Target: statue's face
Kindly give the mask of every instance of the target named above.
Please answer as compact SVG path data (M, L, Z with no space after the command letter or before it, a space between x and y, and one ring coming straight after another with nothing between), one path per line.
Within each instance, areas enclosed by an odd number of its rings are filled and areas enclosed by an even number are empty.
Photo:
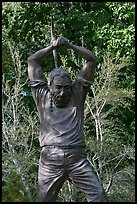
M54 103L56 106L61 108L62 107L66 106L68 104L71 94L71 81L69 77L67 76L62 77L60 76L56 76L53 80L51 87L51 89L52 99Z

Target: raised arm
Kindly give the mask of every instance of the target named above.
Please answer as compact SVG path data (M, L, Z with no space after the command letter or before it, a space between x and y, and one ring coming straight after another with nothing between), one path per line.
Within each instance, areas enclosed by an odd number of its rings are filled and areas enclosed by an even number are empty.
M59 39L58 39L54 41L52 41L51 45L50 45L47 47L39 50L30 56L28 58L28 73L29 79L33 81L34 80L40 80L45 81L45 78L42 70L40 64L39 66L39 61L41 60L49 54L55 49L58 47L59 43Z
M77 53L83 58L87 61L86 62L83 66L80 71L80 75L86 80L91 81L93 81L94 74L95 72L96 62L96 58L94 54L89 50L86 48L79 46L73 44L69 42L66 38L62 37L60 37L60 43L62 46L73 50Z

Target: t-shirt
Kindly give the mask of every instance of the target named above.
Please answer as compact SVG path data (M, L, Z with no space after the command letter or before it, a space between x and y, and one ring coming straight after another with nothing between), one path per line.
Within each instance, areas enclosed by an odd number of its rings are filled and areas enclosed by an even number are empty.
M30 81L30 84L33 97L36 104L39 115L40 121L39 138L40 146L42 147L47 145L58 146L74 146L74 148L78 146L85 146L85 140L83 131L84 119L84 104L88 88L91 84L91 82L84 79L79 75L77 75L75 80L72 84L72 93L70 99L68 103L65 107L61 108L55 106L53 102L51 106L51 99L50 90L48 86L46 81L38 80Z

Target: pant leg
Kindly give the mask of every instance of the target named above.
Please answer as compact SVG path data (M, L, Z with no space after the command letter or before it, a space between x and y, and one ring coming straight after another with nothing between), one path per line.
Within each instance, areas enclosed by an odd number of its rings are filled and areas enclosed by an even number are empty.
M75 186L79 188L85 195L88 202L107 202L108 200L104 189L102 185L99 181L90 164L86 158L81 158L80 160L74 163L72 164L74 165L69 165L69 178L71 179Z
M39 164L38 177L38 191L37 202L54 202L56 199L60 189L64 182L66 178L66 175L64 169L64 153L60 150L51 150L45 149L47 150L42 151L40 158Z

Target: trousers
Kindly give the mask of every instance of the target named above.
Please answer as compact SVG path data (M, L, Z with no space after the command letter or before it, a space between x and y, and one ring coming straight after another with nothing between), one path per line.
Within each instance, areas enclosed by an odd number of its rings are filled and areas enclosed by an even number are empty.
M39 161L38 178L38 188L37 201L40 202L55 202L57 198L60 189L65 181L65 180L69 179L78 189L84 193L87 200L87 202L107 202L107 197L104 189L102 185L99 181L90 164L86 157L85 151L83 148L65 149L54 147L55 148L43 147L41 153Z

